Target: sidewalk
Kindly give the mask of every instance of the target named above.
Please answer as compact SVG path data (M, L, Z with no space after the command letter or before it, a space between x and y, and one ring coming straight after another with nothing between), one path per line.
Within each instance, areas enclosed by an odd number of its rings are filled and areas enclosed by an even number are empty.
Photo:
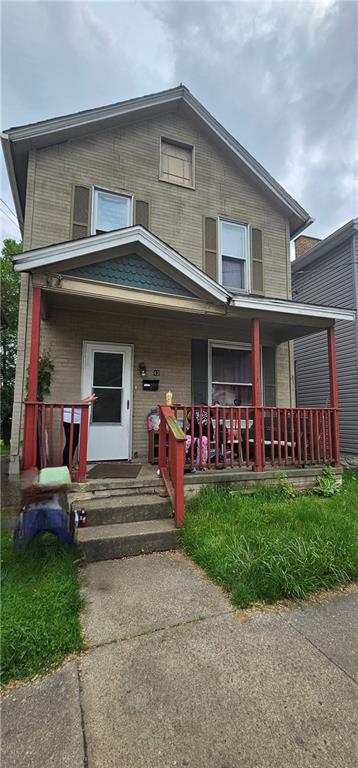
M85 570L87 608L85 621L91 650L78 662L72 661L39 682L15 690L4 700L2 720L3 768L83 768L168 768L175 766L205 768L352 768L356 765L357 723L357 620L358 592L348 592L287 611L235 611L225 596L180 553L165 553L123 560L90 564Z

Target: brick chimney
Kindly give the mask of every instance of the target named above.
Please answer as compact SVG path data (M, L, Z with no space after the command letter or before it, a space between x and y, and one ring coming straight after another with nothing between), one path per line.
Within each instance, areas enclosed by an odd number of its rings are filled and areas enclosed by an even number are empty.
M295 251L295 260L301 256L306 252L311 249L318 244L322 240L319 238L312 237L301 235L294 241Z

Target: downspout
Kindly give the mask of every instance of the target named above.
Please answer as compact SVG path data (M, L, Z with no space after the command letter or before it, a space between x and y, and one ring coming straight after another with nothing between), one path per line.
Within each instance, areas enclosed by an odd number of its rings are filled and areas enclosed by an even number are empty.
M292 370L292 358L294 358L294 346L292 342L288 340L287 344L288 362L289 388L289 393L290 407L295 406L295 398L294 394L295 390L294 372ZM286 226L286 254L287 252L286 261L286 299L292 299L291 268L290 251L290 243L291 241L289 225L287 221Z

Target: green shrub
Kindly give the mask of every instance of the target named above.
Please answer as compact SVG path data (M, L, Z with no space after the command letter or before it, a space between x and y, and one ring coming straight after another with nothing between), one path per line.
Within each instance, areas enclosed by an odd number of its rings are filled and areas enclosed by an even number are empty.
M334 495L340 492L341 488L341 483L337 479L336 474L334 470L330 465L326 465L322 471L322 475L317 478L317 482L315 486L312 490L314 494L320 495L324 497L329 497Z

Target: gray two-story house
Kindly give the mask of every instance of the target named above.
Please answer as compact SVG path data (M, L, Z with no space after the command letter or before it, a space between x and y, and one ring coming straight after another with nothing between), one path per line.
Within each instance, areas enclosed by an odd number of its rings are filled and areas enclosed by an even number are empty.
M164 92L7 130L1 137L24 244L24 252L14 258L14 269L21 273L18 352L11 446L11 469L46 463L61 463L65 440L63 425L72 424L70 457L78 440L81 448L79 478L85 479L87 462L145 460L148 456L147 413L164 401L168 390L182 410L180 420L186 435L201 443L199 458L191 451L191 462L263 470L267 462L288 467L322 462L327 458L339 465L338 438L331 417L335 412L334 359L330 371L332 408L309 416L295 411L295 389L292 339L319 331L328 331L328 346L333 350L335 321L353 319L350 311L311 304L291 300L290 240L311 223L311 217L182 85ZM54 367L46 406L37 400L38 363L45 354ZM206 426L190 427L186 406L205 406ZM93 393L98 398L90 409L80 400Z
M343 308L357 310L358 300L358 219L353 219L323 240L319 240L301 236L295 241L296 258L292 265L292 276L293 298L297 301L322 303ZM341 450L354 462L358 462L358 322L352 323L342 320L337 323L337 359L340 411ZM305 339L301 339L295 343L297 406L327 403L329 399L329 388L327 384L328 358L326 345L322 334L318 333Z

